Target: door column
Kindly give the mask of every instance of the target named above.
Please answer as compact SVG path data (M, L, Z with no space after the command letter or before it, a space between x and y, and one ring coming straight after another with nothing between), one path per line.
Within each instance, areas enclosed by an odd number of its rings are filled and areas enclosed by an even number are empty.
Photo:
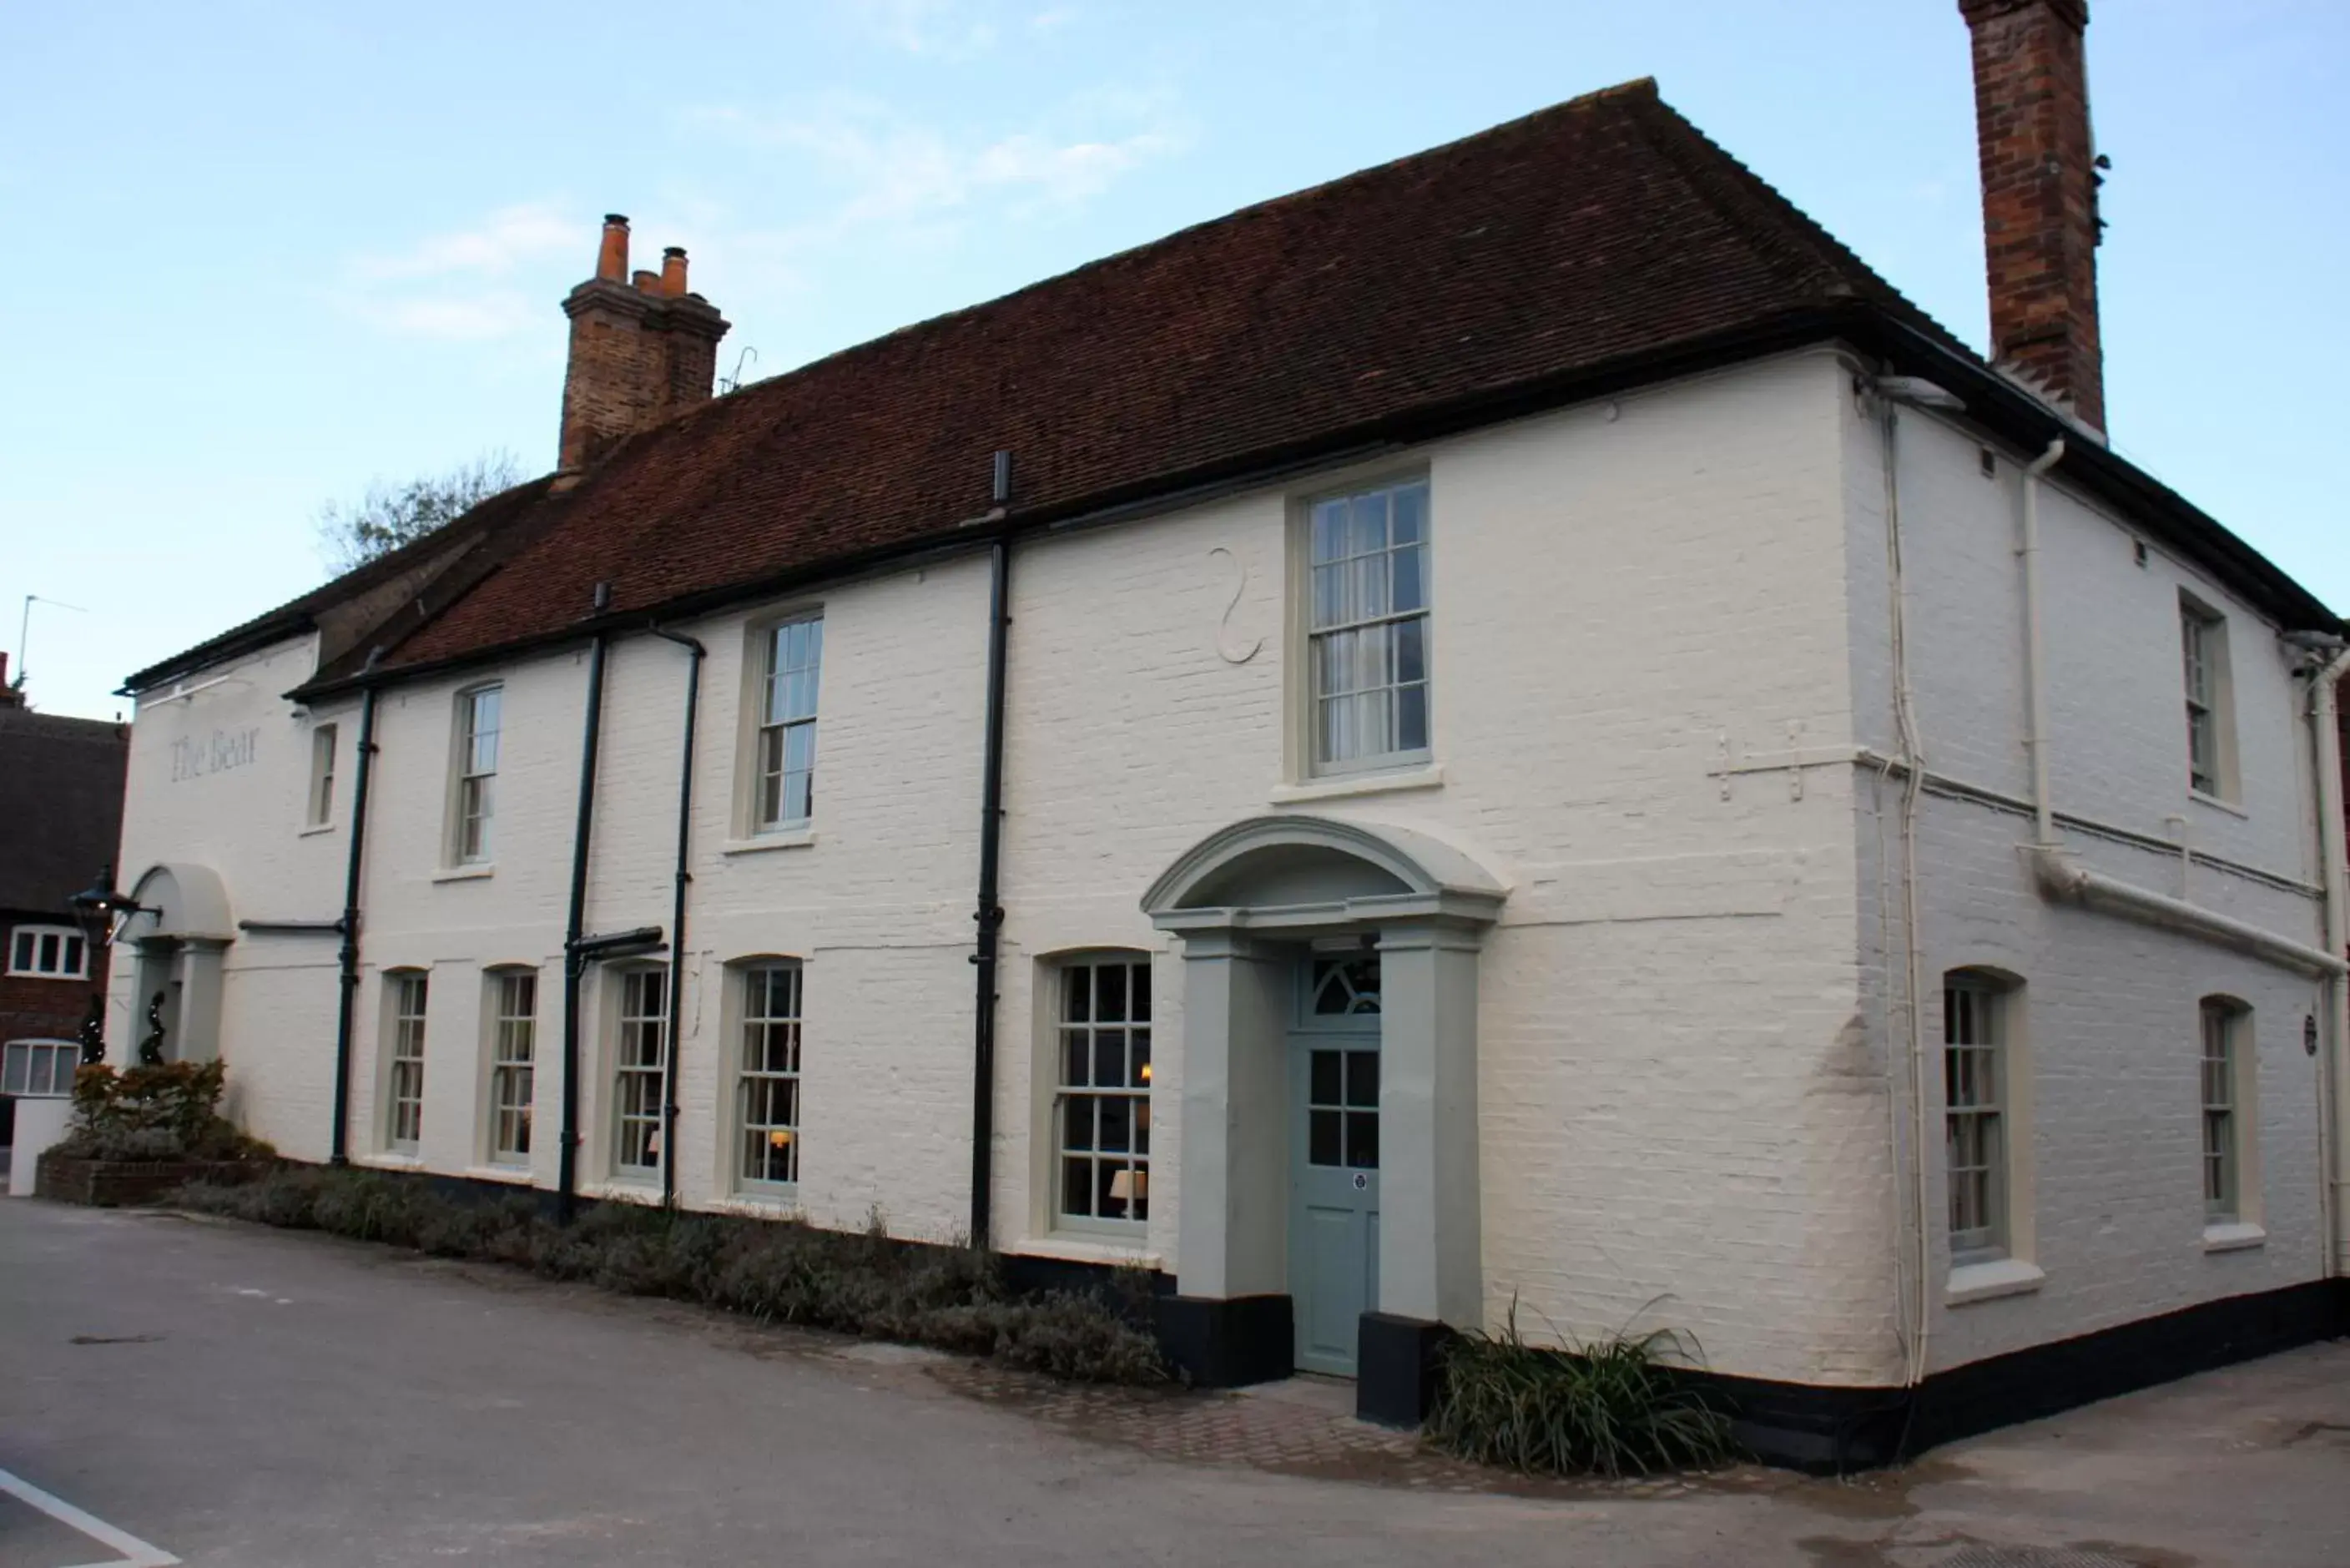
M1184 991L1180 1188L1176 1255L1177 1295L1159 1303L1160 1329L1173 1357L1203 1386L1226 1386L1284 1376L1292 1370L1293 1331L1286 1264L1287 1106L1283 1035L1287 999L1285 961L1227 926L1182 930Z
M1476 1046L1480 931L1446 921L1401 921L1380 928L1381 982L1381 1206L1378 1311L1366 1314L1358 1351L1358 1413L1368 1418L1418 1425L1433 1394L1434 1358L1449 1326L1481 1327L1483 1316Z
M181 986L177 1042L167 1042L167 1051L177 1060L192 1063L207 1063L218 1057L224 952L229 942L216 938L188 938L182 950L180 970Z

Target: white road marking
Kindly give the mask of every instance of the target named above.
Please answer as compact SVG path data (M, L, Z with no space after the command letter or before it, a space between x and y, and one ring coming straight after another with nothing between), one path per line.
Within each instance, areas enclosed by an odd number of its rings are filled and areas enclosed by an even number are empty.
M57 1498L8 1471L0 1469L0 1490L16 1497L70 1528L121 1553L120 1558L98 1563L78 1564L73 1568L171 1568L182 1560Z

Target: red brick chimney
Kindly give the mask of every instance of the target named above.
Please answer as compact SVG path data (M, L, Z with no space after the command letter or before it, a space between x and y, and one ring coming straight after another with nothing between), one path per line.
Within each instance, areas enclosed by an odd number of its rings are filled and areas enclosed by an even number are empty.
M559 443L559 471L574 474L592 465L621 439L711 399L717 344L731 326L702 296L686 291L686 252L674 246L665 253L662 272L629 272L629 224L627 217L612 213L605 218L595 277L576 286L562 303L571 326Z
M2102 432L2105 423L2095 252L2101 237L2084 54L2088 0L1959 0L1971 35L1993 358L2085 424Z

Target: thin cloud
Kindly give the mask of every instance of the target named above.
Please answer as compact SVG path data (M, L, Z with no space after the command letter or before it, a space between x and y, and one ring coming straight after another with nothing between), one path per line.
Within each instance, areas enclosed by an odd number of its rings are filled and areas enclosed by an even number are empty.
M871 40L911 55L956 59L971 57L994 47L999 29L992 20L972 15L972 8L962 0L836 0L854 26Z
M518 283L567 262L577 267L593 254L594 226L548 202L532 202L499 209L466 229L422 237L401 250L353 256L344 266L341 302L354 314L394 336L447 342L480 343L510 337L538 325L546 303Z

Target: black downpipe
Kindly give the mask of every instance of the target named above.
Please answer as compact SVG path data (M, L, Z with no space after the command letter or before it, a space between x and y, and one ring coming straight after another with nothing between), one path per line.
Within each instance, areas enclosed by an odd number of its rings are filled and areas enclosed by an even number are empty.
M558 1221L567 1224L575 1216L577 1154L579 1133L580 982L588 959L582 946L608 636L599 630L591 642L574 846L564 956L564 1019L562 1046L561 1124L556 1201ZM596 591L600 610L608 590L599 583Z
M983 1251L992 1250L992 1154L999 935L1003 918L999 894L1007 649L1010 539L1008 533L997 536L991 548L991 588L979 877L976 911L974 1070L970 1244ZM998 454L998 503L1002 503L1005 465Z
M376 749L372 737L379 690L373 685L363 688L347 862L346 896L339 925L339 993L329 1160L334 1167L348 1164L349 1097L357 994L360 981L360 898L366 826L372 759Z
M665 1054L661 1147L662 1204L665 1208L675 1206L676 1195L674 1158L678 1116L687 893L690 881L690 845L700 675L707 649L696 639L654 627L650 633L686 649L690 657L685 696L677 826L677 846L672 916L670 931L669 1022Z

